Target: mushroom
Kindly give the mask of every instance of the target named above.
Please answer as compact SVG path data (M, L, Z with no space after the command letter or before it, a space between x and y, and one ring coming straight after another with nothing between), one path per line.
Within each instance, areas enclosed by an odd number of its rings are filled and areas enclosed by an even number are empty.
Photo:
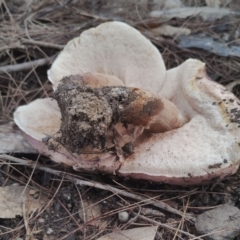
M179 66L166 71L160 52L141 33L124 23L118 22L109 22L83 32L79 37L70 41L59 55L48 72L48 78L52 82L55 93L55 99L39 99L25 106L18 107L14 114L14 119L17 125L26 133L26 137L30 144L41 153L48 155L56 162L61 162L74 167L75 170L97 171L129 177L173 184L195 184L204 183L214 178L222 178L228 175L235 173L239 166L240 132L240 101L224 87L210 80L207 76L205 70L205 64L197 60L189 59Z

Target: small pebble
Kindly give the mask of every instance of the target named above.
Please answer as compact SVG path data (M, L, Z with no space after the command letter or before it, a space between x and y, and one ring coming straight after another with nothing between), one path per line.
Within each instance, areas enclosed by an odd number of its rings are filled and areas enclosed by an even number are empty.
M45 221L45 219L41 218L39 218L38 221L40 223L44 223Z
M20 186L20 184L18 183L13 183L12 186Z
M231 192L232 191L231 187L227 186L226 189L227 192Z
M39 197L39 194L37 193L35 193L33 197L36 199L40 198Z
M32 197L37 191L34 189L30 189L29 192L29 193Z
M63 194L64 197L68 200L72 199L71 198L71 196L67 194Z
M47 233L47 235L49 235L53 233L54 231L50 228L48 228Z
M128 212L124 211L126 212L122 212L118 213L118 218L120 222L124 223L128 221L129 217L129 216Z

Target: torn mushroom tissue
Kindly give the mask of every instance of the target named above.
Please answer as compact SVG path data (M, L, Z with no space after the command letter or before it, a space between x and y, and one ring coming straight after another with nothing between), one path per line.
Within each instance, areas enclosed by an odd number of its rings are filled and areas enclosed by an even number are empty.
M70 41L59 55L48 72L48 78L52 82L55 93L55 99L48 98L35 100L27 105L18 107L14 114L14 120L21 130L26 133L26 137L30 144L41 153L50 156L53 161L60 162L72 166L77 170L96 171L134 178L174 184L197 184L204 183L214 178L222 178L228 175L235 173L239 166L240 124L240 101L222 86L210 80L205 73L205 64L197 60L189 59L176 68L166 70L161 54L139 31L122 22L108 22L83 32L80 36Z

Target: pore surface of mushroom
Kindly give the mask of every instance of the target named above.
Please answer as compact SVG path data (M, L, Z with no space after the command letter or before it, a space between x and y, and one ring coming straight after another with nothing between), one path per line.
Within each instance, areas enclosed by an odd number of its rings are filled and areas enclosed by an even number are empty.
M222 86L210 80L205 73L205 64L197 60L190 59L174 69L166 70L160 53L141 33L124 23L118 22L108 22L84 32L77 38L70 41L59 55L48 72L49 79L53 84L55 92L55 99L39 99L25 106L19 107L14 114L14 119L18 126L27 134L26 138L33 147L42 153L49 155L55 162L62 162L75 168L88 171L97 171L135 178L174 184L194 184L203 183L216 177L222 178L230 174L235 173L239 166L240 134L240 101Z

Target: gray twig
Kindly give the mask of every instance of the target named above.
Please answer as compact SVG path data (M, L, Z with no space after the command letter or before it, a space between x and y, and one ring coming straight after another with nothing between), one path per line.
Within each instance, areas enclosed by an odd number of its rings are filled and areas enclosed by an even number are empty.
M49 64L54 60L55 56L51 57L36 60L19 64L11 65L4 66L0 67L0 74L3 73L8 73L20 71L26 70Z
M27 39L22 39L21 42L26 45L28 44L29 45L36 45L40 46L45 47L53 48L62 50L64 47L64 45L62 45L51 43L40 41L31 40Z

